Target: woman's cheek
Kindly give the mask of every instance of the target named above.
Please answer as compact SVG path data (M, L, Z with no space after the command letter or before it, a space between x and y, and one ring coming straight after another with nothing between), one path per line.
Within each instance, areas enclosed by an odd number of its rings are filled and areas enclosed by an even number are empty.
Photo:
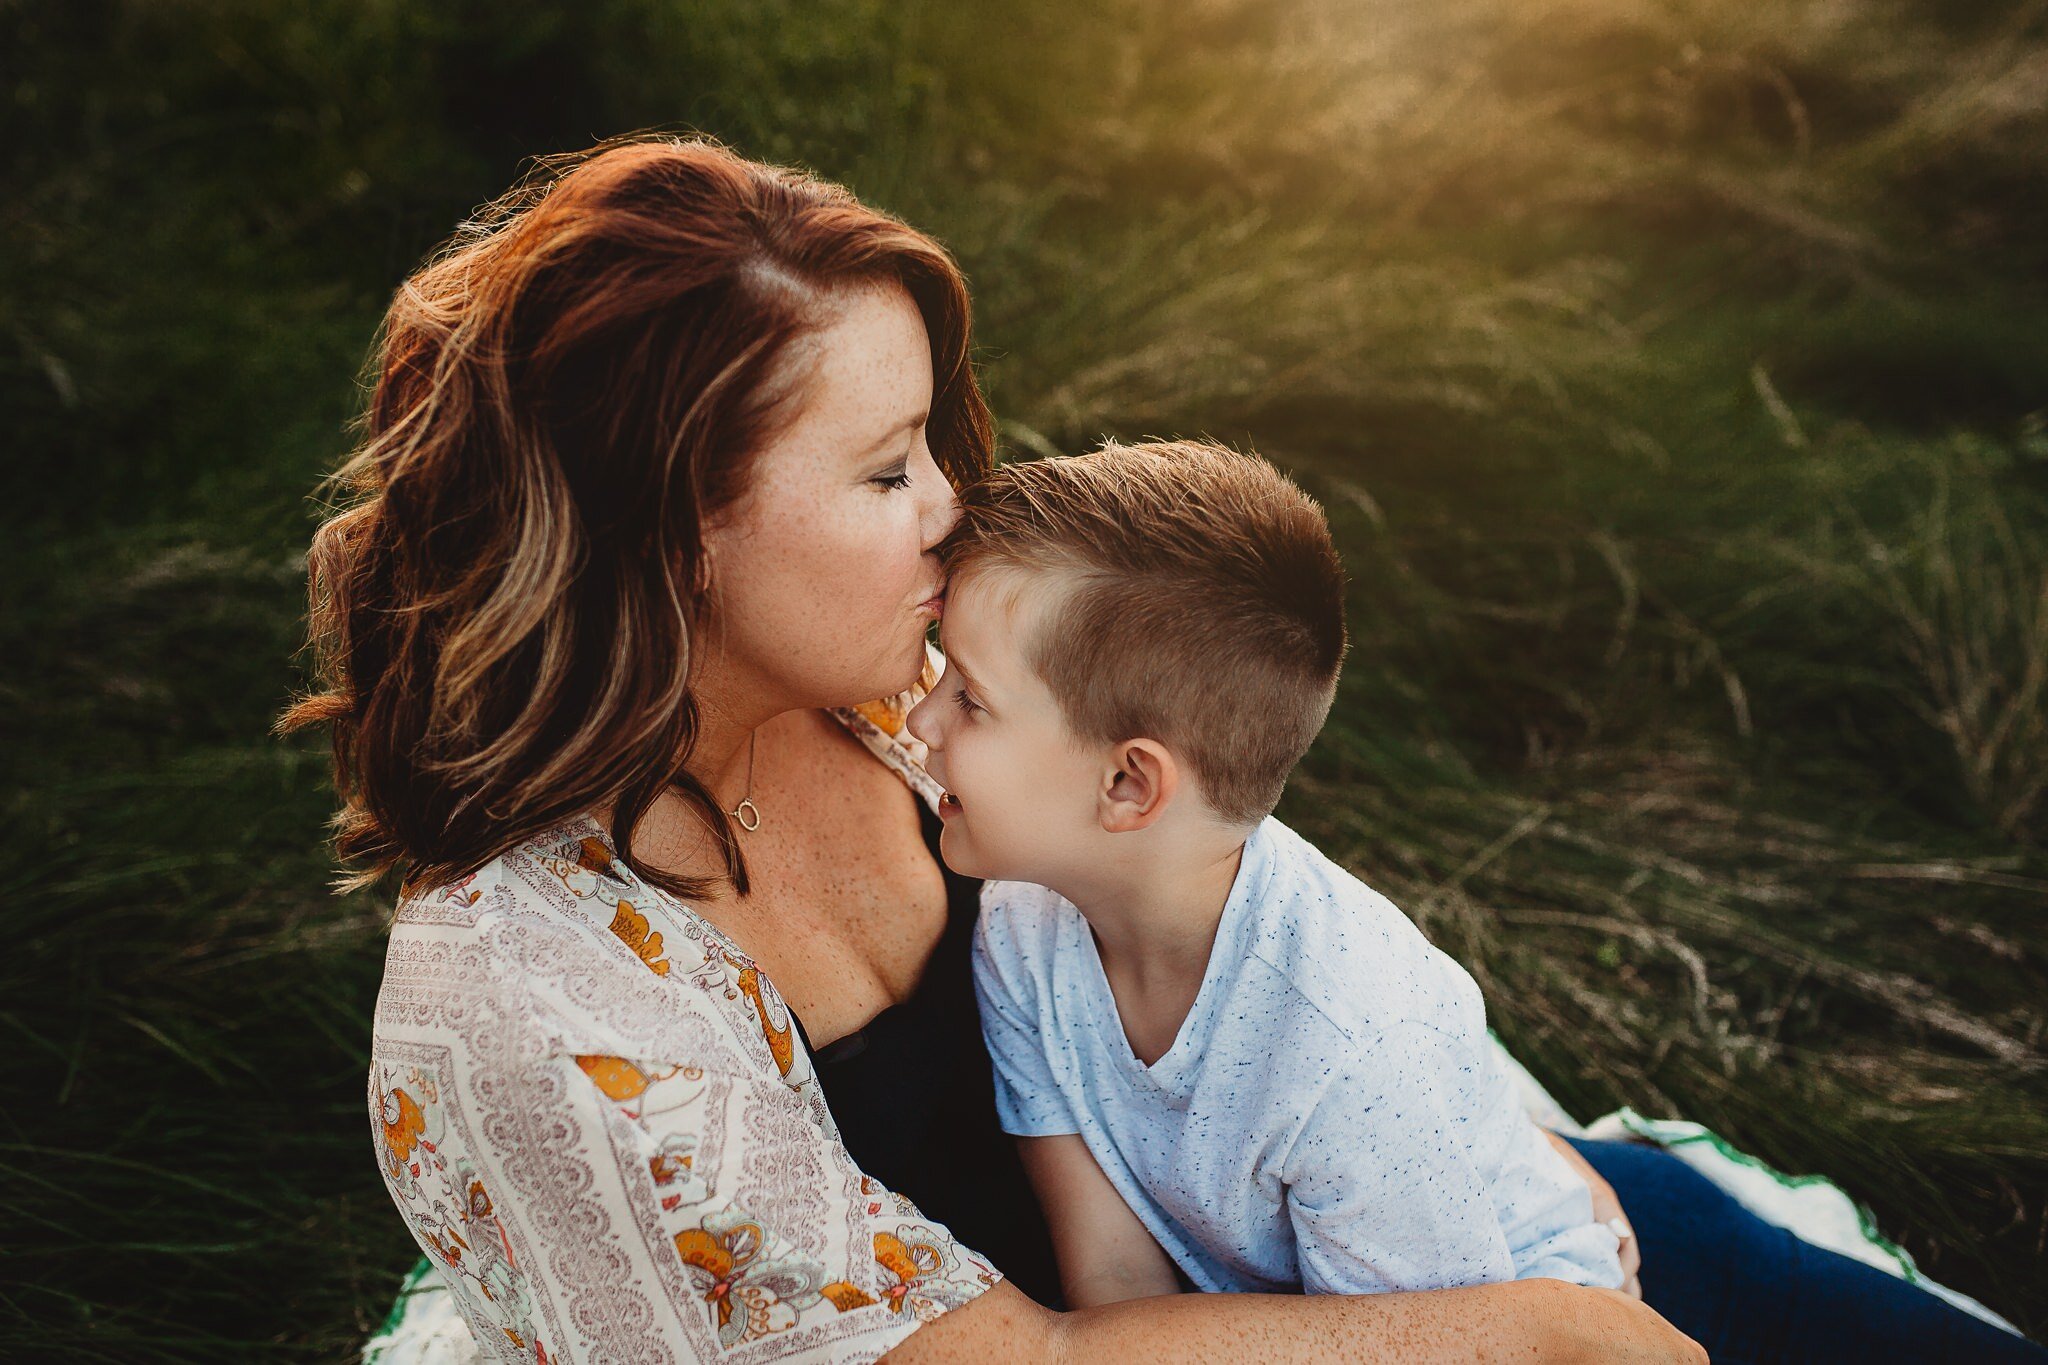
M921 566L922 551L913 528L907 537L897 517L879 521L872 514L848 526L845 541L846 554L835 564L829 590L843 594L864 584L876 615L884 615L901 606L916 586L916 576ZM850 579L847 571L857 565L864 569L857 579Z

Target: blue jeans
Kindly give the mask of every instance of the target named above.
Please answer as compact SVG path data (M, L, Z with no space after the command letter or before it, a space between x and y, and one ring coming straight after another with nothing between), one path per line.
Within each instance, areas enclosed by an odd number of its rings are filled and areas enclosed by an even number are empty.
M1867 1365L1871 1362L2025 1362L2048 1365L2048 1350L1985 1323L1910 1284L1841 1255L1816 1247L1756 1217L1684 1162L1649 1144L1572 1140L1572 1144L1613 1187L1640 1240L1644 1301L1705 1348L1715 1365Z

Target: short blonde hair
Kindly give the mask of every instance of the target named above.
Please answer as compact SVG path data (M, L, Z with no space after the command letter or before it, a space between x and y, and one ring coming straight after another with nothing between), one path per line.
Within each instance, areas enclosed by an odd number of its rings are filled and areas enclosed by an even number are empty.
M1291 772L1327 718L1346 646L1343 572L1320 506L1265 460L1202 441L1105 444L1089 454L1006 465L962 493L962 518L939 550L951 576L996 571L1051 572L1065 581L1023 651L1079 736L1101 744L1142 737L1158 740L1188 764L1208 804L1227 821L1252 824L1272 811Z

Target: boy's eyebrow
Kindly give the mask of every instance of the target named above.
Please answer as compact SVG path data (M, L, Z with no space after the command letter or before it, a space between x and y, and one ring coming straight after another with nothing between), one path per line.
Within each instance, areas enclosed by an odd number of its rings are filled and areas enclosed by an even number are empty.
M946 659L948 671L956 667L967 681L978 689L980 685L975 679L972 670L966 666L956 651L947 645L943 626L940 632L940 648Z
M956 652L947 649L946 654L948 669L957 668L964 678L970 683L974 681L972 672Z

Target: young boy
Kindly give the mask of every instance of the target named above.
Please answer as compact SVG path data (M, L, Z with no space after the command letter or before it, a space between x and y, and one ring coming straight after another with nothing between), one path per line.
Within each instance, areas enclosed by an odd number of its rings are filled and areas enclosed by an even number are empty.
M1589 1189L1526 1115L1488 1037L1477 985L1391 905L1268 814L1329 711L1345 646L1342 572L1319 507L1265 462L1209 444L1108 445L1086 456L1008 466L964 495L963 519L946 543L945 675L909 718L944 796L942 854L955 870L990 880L975 943L975 978L1003 1128L1016 1136L1049 1224L1071 1307L1179 1290L1175 1267L1202 1291L1370 1292L1444 1287L1539 1276L1613 1288L1622 1284L1615 1231L1594 1221Z

